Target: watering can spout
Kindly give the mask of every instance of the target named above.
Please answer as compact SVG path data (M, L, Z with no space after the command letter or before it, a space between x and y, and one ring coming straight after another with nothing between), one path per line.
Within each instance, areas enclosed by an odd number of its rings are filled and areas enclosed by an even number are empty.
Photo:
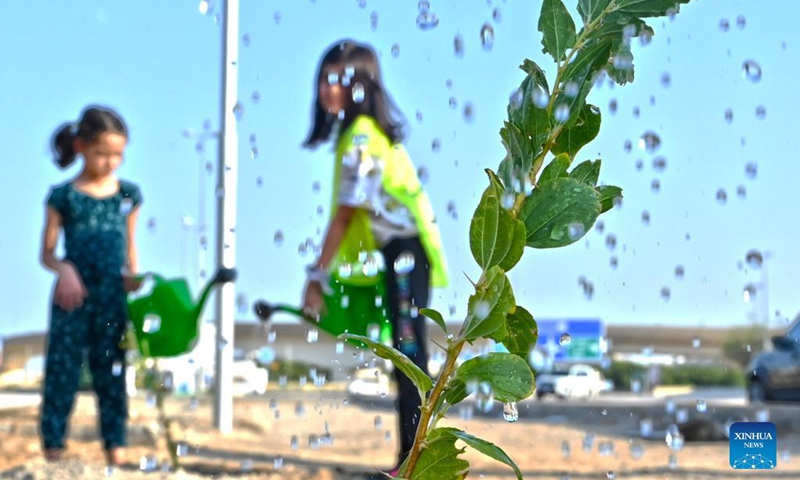
M282 312L291 314L301 319L308 320L308 317L298 308L285 305L276 305L268 303L262 300L259 300L254 305L254 312L260 321L265 322L265 323L271 320L272 315L277 312Z
M207 300L213 288L216 286L236 281L237 275L237 271L233 268L220 268L212 278L208 282L202 291L200 297L195 306L195 312L198 320L200 316Z

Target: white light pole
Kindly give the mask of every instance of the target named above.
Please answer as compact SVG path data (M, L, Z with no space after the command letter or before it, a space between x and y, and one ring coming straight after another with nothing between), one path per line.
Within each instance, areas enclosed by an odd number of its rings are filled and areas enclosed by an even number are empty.
M238 28L239 6L238 0L227 0L223 8L222 35L222 89L221 118L219 142L218 182L215 193L217 200L217 268L235 268L235 251L236 203L238 164L238 149L237 120L234 109L237 102L238 62ZM216 313L216 335L214 424L219 431L226 433L232 431L233 421L232 372L234 344L235 284L231 282L219 285L217 292Z

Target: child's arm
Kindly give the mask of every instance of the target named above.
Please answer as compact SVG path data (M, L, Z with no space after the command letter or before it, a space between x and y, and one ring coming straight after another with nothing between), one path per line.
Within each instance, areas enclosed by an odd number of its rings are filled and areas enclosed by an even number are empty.
M328 229L320 256L313 268L316 270L326 271L330 263L338 249L346 232L353 214L355 207L339 205L336 213Z
M58 281L56 286L54 299L55 303L65 310L70 311L81 306L88 293L79 274L74 266L70 262L56 259L55 252L62 224L62 217L56 209L48 205L47 209L41 256L41 262L48 270L58 273Z
M127 257L126 265L127 269L130 274L136 274L138 271L138 250L135 241L135 236L138 217L139 212L139 208L137 207L130 212L127 218Z

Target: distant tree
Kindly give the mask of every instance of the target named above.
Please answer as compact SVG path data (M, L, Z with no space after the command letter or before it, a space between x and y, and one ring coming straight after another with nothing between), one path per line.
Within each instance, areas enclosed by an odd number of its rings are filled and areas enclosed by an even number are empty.
M764 332L764 328L760 326L751 326L751 327L735 330L728 334L723 345L723 352L724 356L743 368L747 366L752 356L763 350L763 345L762 341Z

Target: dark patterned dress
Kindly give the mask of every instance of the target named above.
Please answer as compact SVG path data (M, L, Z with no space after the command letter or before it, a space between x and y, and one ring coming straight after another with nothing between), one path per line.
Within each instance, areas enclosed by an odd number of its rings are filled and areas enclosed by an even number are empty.
M69 419L83 368L84 362L88 361L98 402L101 434L106 449L125 446L128 409L125 376L125 352L119 346L125 333L128 318L122 271L127 261L127 217L142 201L138 186L122 180L116 194L107 197L97 198L77 190L71 182L52 188L46 204L60 213L63 223L65 260L74 264L89 293L82 306L69 312L52 303L46 354L45 375L40 427L44 449L63 448Z

